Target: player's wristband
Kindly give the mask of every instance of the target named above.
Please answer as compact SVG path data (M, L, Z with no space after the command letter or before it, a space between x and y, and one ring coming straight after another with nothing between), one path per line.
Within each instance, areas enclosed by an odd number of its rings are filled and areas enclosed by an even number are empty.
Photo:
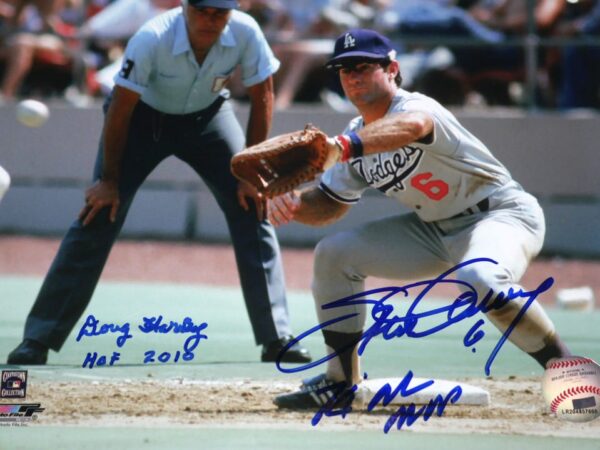
M362 157L364 153L363 143L358 135L354 132L351 132L346 135L338 135L336 138L341 145L343 150L342 153L341 162L345 162L353 158Z
M340 160L340 162L345 162L349 160L352 156L351 144L350 139L348 136L344 135L340 135L336 136L336 138L337 142L338 141L342 148L342 154Z
M364 149L362 141L356 132L353 131L347 134L351 144L351 153L353 158L362 157L364 153Z

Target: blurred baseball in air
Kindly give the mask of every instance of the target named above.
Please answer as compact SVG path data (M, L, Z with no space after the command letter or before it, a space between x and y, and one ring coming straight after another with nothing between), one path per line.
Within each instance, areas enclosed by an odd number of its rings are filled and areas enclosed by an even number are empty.
M47 106L43 103L39 101L31 99L27 99L18 103L16 107L16 115L19 122L28 127L39 127L45 123L49 117L49 111Z
M10 177L9 173L1 166L0 167L0 199L1 201L3 197L6 192L9 188L11 180Z

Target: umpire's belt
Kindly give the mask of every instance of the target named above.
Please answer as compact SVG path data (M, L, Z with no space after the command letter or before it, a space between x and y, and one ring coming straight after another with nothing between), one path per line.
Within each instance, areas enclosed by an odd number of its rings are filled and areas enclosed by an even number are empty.
M209 123L219 110L227 98L221 95L206 108L189 114L172 114L164 113L155 109L143 102L138 102L137 111L143 116L151 116L153 135L155 140L159 140L164 130L177 131L185 133L191 131L197 132L202 129Z
M486 198L482 200L475 205L466 209L460 213L456 214L457 215L450 217L453 218L457 218L459 217L471 215L478 212L487 212L489 209L489 198L486 197Z

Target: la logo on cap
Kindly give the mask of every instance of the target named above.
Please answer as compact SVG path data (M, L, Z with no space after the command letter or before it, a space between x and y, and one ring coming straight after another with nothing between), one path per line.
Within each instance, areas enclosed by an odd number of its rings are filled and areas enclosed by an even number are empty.
M356 45L356 41L354 37L349 33L346 33L344 41L344 48L354 47Z

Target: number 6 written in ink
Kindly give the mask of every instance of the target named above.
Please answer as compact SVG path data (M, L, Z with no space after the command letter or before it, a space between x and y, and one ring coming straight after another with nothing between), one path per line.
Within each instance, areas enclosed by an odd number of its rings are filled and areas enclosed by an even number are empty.
M448 184L441 180L435 180L427 181L434 175L427 171L426 173L416 174L411 180L411 186L425 194L429 198L435 201L438 201L442 199L448 194L449 190Z

